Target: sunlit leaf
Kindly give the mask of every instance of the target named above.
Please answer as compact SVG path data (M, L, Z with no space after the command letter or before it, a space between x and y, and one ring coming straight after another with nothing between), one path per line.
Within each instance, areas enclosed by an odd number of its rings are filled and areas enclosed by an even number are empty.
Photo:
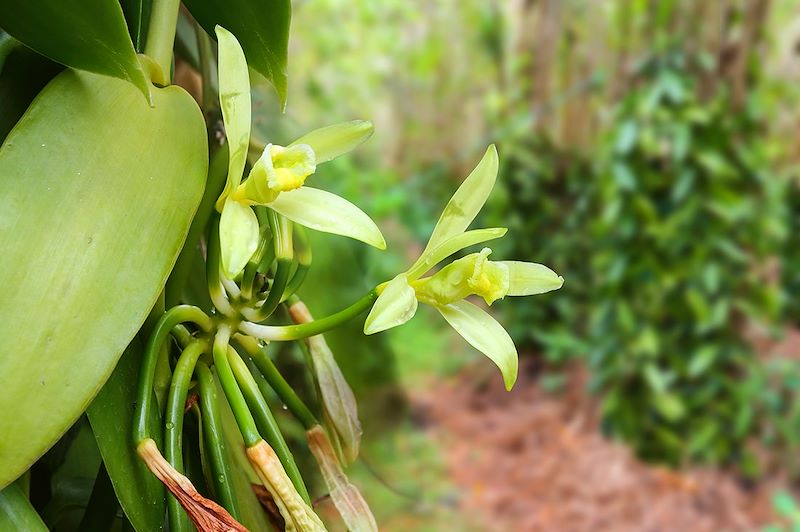
M341 155L351 151L371 137L374 131L374 127L371 121L356 120L316 129L294 141L289 145L308 144L314 151L317 164L329 161Z
M373 306L364 324L364 333L368 335L383 331L404 324L413 317L417 309L418 304L415 291L409 284L405 274L400 274L390 281L385 287Z
M449 201L439 219L435 227L423 254L435 248L448 239L464 231L474 219L486 201L494 185L498 169L498 155L495 146L491 145L486 151L482 159L458 189Z
M7 138L0 151L0 266L7 289L0 301L0 334L8 355L0 357L0 371L5 378L0 395L0 486L7 485L48 449L81 414L113 370L117 360L143 322L161 290L184 241L203 190L207 166L207 146L204 120L194 100L181 87L153 88L155 107L151 108L131 84L112 78L69 70L61 74L45 88Z
M216 204L217 210L221 212L226 198L241 182L249 146L251 122L251 100L248 68L242 48L234 35L220 25L215 28L218 41L218 69L220 101L229 152L228 175L225 187Z
M360 209L348 201L336 195L325 191L304 186L298 189L282 193L272 202L268 206L292 221L316 230L346 236L361 241L382 250L386 248L386 243L376 224Z
M469 302L462 300L447 305L436 307L449 324L471 345L495 362L502 374L506 389L510 390L516 381L518 370L518 359L517 352L512 340L504 328L485 311Z

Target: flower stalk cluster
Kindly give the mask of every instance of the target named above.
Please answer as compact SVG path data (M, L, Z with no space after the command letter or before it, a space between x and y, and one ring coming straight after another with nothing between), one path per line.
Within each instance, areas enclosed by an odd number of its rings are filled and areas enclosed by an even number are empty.
M319 166L356 148L373 134L372 123L357 120L315 130L284 146L268 143L250 161L250 89L248 69L240 44L230 32L218 26L220 101L229 153L226 183L210 221L206 241L206 278L213 309L211 316L195 306L180 305L167 310L156 323L143 358L139 380L133 444L149 468L174 495L167 507L173 529L182 530L188 517L199 530L245 530L236 493L231 488L234 467L258 481L255 489L261 499L269 498L287 531L325 531L325 524L315 512L300 471L272 413L271 399L275 394L301 424L330 496L348 529L360 532L377 531L377 524L363 496L346 477L345 468L358 458L362 430L355 399L323 334L369 310L363 333L374 334L403 324L413 318L419 303L434 307L461 336L496 363L509 390L517 377L517 352L509 336L487 311L468 300L477 296L489 305L505 297L531 295L558 289L564 280L546 266L527 262L491 260L488 246L434 270L447 258L471 246L501 238L506 228L468 229L488 197L496 179L499 159L493 145L448 202L422 254L414 264L338 313L317 320L296 294L312 261L305 228L346 236L384 250L386 243L376 224L356 206L335 194L306 186ZM202 428L210 488L219 504L202 497L182 470L182 424L188 393L196 392L201 400L191 408ZM285 380L270 357L268 342L296 342L306 352L319 403L319 419ZM157 407L152 398L158 372L160 382L170 382L165 418L165 456L161 455L150 427ZM228 406L233 416L233 431L220 420ZM293 323L279 323L277 309L285 309ZM243 442L243 449L232 448L230 442ZM240 450L240 460L229 459Z

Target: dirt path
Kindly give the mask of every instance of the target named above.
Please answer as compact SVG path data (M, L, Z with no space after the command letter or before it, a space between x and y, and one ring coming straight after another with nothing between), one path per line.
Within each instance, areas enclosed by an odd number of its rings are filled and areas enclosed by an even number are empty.
M767 480L749 488L730 474L708 470L692 470L678 473L641 464L623 446L606 440L599 431L596 402L584 392L585 373L577 367L568 372L568 385L557 395L546 393L537 384L532 363L526 362L514 391L506 394L497 375L485 365L411 395L414 411L443 450L453 482L461 489L459 504L464 511L483 518L486 530L521 531L753 531L774 520L770 507L770 496L781 484L776 480Z

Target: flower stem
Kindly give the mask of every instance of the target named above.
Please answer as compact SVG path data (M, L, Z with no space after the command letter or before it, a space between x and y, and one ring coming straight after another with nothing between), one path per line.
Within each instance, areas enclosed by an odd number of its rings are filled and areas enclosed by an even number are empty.
M178 472L183 473L182 435L183 428L184 410L190 382L195 366L199 357L208 347L207 342L195 341L184 350L177 362L168 394L165 427L165 458ZM192 530L192 526L187 515L176 498L168 496L167 501L170 530L178 532Z
M154 374L160 348L174 327L182 322L194 322L204 331L209 332L213 326L211 319L199 308L185 305L172 308L161 316L154 328L146 346L139 377L136 407L134 415L134 444L137 445L146 439L150 438L150 430L148 424L149 411L151 407L153 392Z
M311 503L310 498L298 468L292 455L269 408L254 379L243 360L234 349L230 348L228 352L228 359L236 379L254 416L260 432L275 452L295 488L307 503Z
M301 339L323 333L346 322L367 310L374 302L377 297L377 293L374 289L348 307L330 316L307 323L297 325L275 326L262 325L246 321L239 324L239 331L253 337L275 341L285 341Z
M258 376L262 376L268 384L277 394L280 399L303 425L307 431L319 423L311 412L280 373L274 363L263 349L259 346L257 341L251 337L239 334L233 337L239 345L243 348L250 358L258 372Z
M212 374L209 368L203 361L198 361L195 371L199 386L199 393L202 416L202 423L205 447L212 471L212 480L216 497L223 506L239 521L240 515L237 499L233 491L233 478L226 451L227 442L224 435L222 422L217 393L217 388Z
M231 368L228 357L229 342L231 331L230 326L222 324L219 328L214 339L213 352L214 365L217 369L218 376L227 400L231 408L246 446L250 447L255 445L262 440L254 420L243 395L237 383Z

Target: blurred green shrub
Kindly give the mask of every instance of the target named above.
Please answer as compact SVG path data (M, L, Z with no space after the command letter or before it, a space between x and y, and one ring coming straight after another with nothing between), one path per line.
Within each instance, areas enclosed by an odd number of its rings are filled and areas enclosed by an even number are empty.
M717 463L739 458L745 443L757 428L756 409L758 389L747 384L758 362L743 333L747 324L771 322L779 313L777 282L771 282L763 264L777 253L783 240L782 181L770 173L760 119L753 105L734 111L725 93L700 102L692 65L682 53L654 58L643 66L638 85L622 101L598 171L597 219L592 228L593 248L592 259L593 284L589 359L594 386L603 393L602 410L607 431L629 442L641 457L676 464L689 460Z
M800 325L800 185L796 182L787 187L786 196L786 203L789 216L788 225L788 237L785 242L780 257L781 279L782 295L786 321L796 326Z

